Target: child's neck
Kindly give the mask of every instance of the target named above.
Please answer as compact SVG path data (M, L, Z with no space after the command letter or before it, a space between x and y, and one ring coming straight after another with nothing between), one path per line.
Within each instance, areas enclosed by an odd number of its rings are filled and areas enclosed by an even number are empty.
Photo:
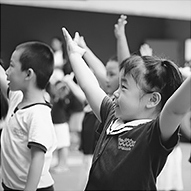
M131 119L125 120L120 119L125 123L130 122L136 120L143 120L152 119L152 120L157 118L159 114L154 112L150 112L152 113L148 113L147 116L145 113L145 115L138 118Z
M21 108L28 105L36 103L45 103L44 95L44 91L43 90L35 89L35 90L33 89L32 91L28 90L28 91L23 92L23 98L19 105L20 109Z

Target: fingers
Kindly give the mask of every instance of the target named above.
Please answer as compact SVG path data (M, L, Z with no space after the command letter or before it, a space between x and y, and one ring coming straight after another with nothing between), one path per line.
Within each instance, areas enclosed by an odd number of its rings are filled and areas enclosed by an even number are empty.
M123 20L126 20L127 18L127 16L126 15L122 15L119 17Z
M73 40L78 43L80 38L80 36L78 32L75 32L75 35Z
M124 27L127 23L127 19L126 21L127 16L125 15L121 15L117 22L114 26L115 29L118 30L123 28L121 27Z
M127 24L127 19L126 21L127 17L126 15L121 15L119 19L118 20L118 24L120 24L120 23L124 25Z
M66 28L63 27L62 30L64 37L67 42L72 41L73 41L72 38L66 29Z
M75 78L74 77L74 72L71 72L70 75L71 79Z

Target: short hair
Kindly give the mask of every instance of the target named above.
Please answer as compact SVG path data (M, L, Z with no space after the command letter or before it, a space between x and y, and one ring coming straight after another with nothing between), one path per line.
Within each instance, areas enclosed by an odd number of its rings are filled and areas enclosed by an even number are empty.
M175 91L181 84L184 81L177 65L172 62L172 61L164 59L154 56L145 56L133 55L123 61L120 66L120 70L124 70L124 76L128 74L129 74L134 78L136 82L142 89L145 93L159 92L160 93L162 98L160 103L158 109L161 110L166 102Z
M22 71L28 70L30 67L35 72L36 76L36 84L39 89L45 89L53 72L54 65L54 61L53 52L51 48L46 44L41 42L37 42L36 41L32 42L29 42L23 43L17 46L16 49L16 50L21 49L23 49L23 53L22 51L20 58L21 68Z
M118 58L117 55L113 55L108 59L108 63L110 61L114 61L118 62Z

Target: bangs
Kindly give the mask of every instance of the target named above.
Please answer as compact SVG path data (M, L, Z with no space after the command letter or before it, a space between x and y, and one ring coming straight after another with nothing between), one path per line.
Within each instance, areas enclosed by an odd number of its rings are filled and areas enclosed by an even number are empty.
M137 84L144 90L146 85L145 79L146 69L143 59L139 56L137 55L133 55L122 62L120 66L120 70L123 74L124 78L127 75L131 75L134 79Z

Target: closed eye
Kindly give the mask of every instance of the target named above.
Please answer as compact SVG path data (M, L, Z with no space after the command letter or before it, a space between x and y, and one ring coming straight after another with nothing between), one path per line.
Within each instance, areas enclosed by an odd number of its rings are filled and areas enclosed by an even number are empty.
M129 89L124 85L122 83L121 88L124 89Z
M14 65L12 61L10 61L10 63L9 67L14 67Z

